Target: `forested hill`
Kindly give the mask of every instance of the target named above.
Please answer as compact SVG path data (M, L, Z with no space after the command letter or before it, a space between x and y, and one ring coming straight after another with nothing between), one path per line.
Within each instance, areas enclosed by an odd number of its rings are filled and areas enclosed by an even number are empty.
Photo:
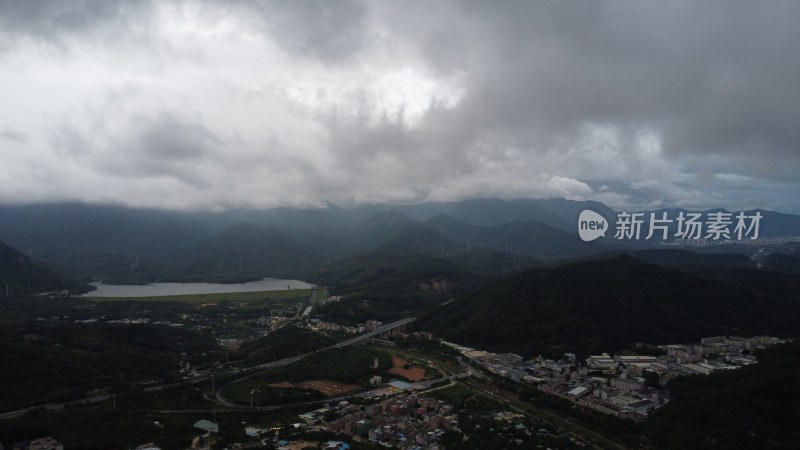
M759 363L738 370L718 372L707 376L679 377L669 385L673 395L671 402L663 408L657 410L648 422L645 433L659 448L702 449L785 449L796 448L800 438L800 430L796 425L800 420L800 408L796 407L800 388L800 342L796 341L774 347L758 353Z
M337 295L364 292L409 293L423 290L448 292L454 289L459 292L475 289L491 278L476 274L444 259L425 255L402 256L388 253L377 252L364 255L359 255L318 268L309 278L315 283L330 287L332 292ZM434 285L438 281L442 285L437 289Z
M504 278L477 291L473 294L438 308L420 318L419 326L459 343L496 351L513 351L527 356L575 351L582 354L624 349L638 342L660 344L692 340L711 335L768 333L782 335L796 335L800 327L800 277L783 274L769 274L767 278L754 271L740 271L736 287L719 274L715 278L700 276L658 266L621 254L607 259L572 263L552 268L530 270ZM775 276L780 277L777 288L769 290L771 295L763 295L765 282L771 282ZM755 275L743 279L744 274Z
M371 319L392 320L403 317L415 316L421 311L447 301L455 296L465 295L492 279L489 275L472 272L444 259L425 255L403 256L379 252L353 257L321 267L308 277L313 283L329 287L331 294L344 296L343 301L327 304L317 309L316 313L323 319L343 323L353 324Z
M15 296L45 291L72 289L78 288L79 284L68 278L64 277L54 270L46 267L39 262L0 241L0 298L7 296Z

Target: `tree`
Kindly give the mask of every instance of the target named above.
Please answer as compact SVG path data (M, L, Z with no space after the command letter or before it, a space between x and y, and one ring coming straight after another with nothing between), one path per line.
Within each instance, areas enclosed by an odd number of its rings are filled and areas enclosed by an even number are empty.
M655 372L650 370L646 370L642 373L645 380L645 385L649 387L658 387L660 379L659 375Z

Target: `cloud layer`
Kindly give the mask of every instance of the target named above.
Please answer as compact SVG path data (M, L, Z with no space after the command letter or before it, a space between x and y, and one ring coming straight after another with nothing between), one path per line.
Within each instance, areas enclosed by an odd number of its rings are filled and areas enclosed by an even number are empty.
M480 196L593 198L619 208L682 207L766 208L800 212L800 46L800 5L796 2L669 2L601 1L579 4L567 2L395 2L337 1L259 2L87 0L72 2L43 1L0 2L0 150L0 203L72 200L182 209L313 205L324 199L344 204L449 200Z

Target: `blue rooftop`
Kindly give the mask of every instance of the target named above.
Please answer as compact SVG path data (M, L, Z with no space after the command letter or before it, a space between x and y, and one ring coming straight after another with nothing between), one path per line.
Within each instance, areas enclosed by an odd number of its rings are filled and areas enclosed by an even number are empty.
M411 389L412 385L406 382L402 381L393 381L388 384L391 386L401 390L406 390Z

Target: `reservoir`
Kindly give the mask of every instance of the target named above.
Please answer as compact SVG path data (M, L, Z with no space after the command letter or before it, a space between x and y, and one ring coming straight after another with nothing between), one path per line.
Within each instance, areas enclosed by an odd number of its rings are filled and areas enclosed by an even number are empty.
M258 281L234 284L198 283L155 283L144 285L109 285L101 283L92 283L97 289L82 296L87 297L145 297L226 293L272 291L292 289L309 289L313 286L302 281L270 278L265 278Z

